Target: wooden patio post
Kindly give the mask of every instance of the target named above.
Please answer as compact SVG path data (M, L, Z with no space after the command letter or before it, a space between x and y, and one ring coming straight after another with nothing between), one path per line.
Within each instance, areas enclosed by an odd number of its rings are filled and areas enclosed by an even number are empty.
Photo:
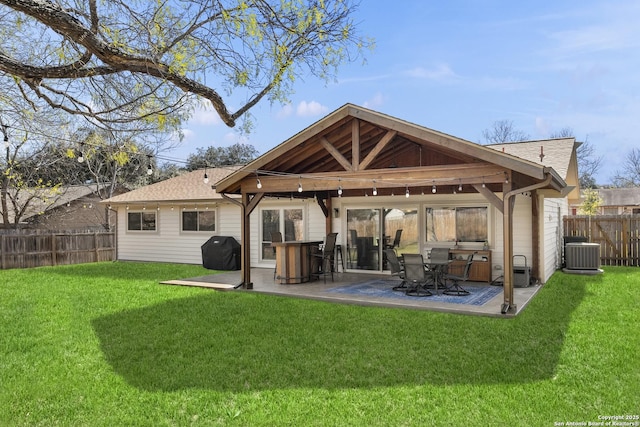
M250 218L251 210L249 206L250 201L249 194L242 192L241 217L242 217L241 232L241 266L243 282L243 289L253 289L253 283L251 282L250 249Z
M512 260L513 252L513 212L515 197L511 192L511 179L510 181L503 184L503 252L504 278L504 283L503 287L504 299L501 311L502 314L515 313L517 307L514 302L513 295L513 264Z
M541 257L541 250L540 233L543 228L541 222L540 208L541 202L538 192L535 190L531 192L532 228L532 249L531 272L532 277L541 277L542 267L540 263Z
M332 200L330 196L328 196L326 202L326 209L328 213L326 216L325 226L326 232L325 234L328 234L332 232L332 214L333 210L332 205Z

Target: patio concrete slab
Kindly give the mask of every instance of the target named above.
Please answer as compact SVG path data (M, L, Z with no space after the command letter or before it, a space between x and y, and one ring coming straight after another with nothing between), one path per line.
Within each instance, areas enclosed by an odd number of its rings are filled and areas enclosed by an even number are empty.
M207 282L200 280L201 281L183 280L171 280L167 281L159 282L162 284L186 286L204 287L208 288L226 290L234 288L234 285L230 284L222 283L213 283Z
M504 297L502 292L483 305L455 304L432 301L428 298L401 299L374 297L366 295L342 294L327 291L334 287L360 283L376 278L391 279L389 274L353 272L335 273L333 282L328 277L326 283L322 280L318 280L301 284L283 285L276 283L273 278L273 269L265 268L251 268L251 275L254 289L248 290L241 288L233 289L242 282L240 271L234 271L180 280L187 286L200 286L218 290L252 292L291 297L305 298L340 303L434 311L464 314L503 317L512 317L518 314L525 308L541 287L536 285L525 288L514 288L514 298L517 309L515 314L502 314L501 309Z

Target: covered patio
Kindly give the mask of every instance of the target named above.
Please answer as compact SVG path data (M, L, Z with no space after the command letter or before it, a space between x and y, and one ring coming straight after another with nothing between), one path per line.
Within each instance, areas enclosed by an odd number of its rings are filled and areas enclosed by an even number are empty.
M241 242L242 248L242 266L238 284L243 288L264 292L293 294L314 289L321 293L325 283L316 282L297 287L273 285L273 270L268 271L272 280L260 277L261 271L251 267L251 214L263 200L273 198L314 200L324 215L324 234L338 232L345 238L349 230L341 215L346 203L373 205L378 201L393 206L398 198L420 200L420 211L437 195L442 200L470 197L480 198L501 216L500 229L494 231L491 249L500 255L500 266L504 284L503 291L490 311L495 314L515 314L528 299L524 294L536 293L534 287L515 292L513 273L513 247L514 207L516 196L526 195L532 199L527 227L530 231L533 258L529 261L533 275L542 270L540 232L544 215L542 204L545 196L562 197L571 189L557 172L552 168L401 120L351 104L347 104L217 183L215 190L240 207L242 214ZM429 248L421 225L415 251L422 254ZM339 281L363 281L363 274L349 272L340 274ZM468 242L470 249L482 247L482 243ZM242 195L240 202L229 195ZM430 304L427 300L414 304ZM337 286L337 281L326 286ZM379 264L380 274L384 268ZM383 303L394 305L393 301Z
M476 304L468 304L466 300L454 297L448 299L434 298L405 297L403 293L390 290L394 283L398 283L398 279L384 274L367 274L343 272L335 274L335 280L325 283L321 280L310 282L300 285L279 285L273 279L273 270L264 268L252 268L251 275L254 285L251 292L261 293L286 297L301 298L346 304L434 311L462 314L498 317L503 316L500 312L503 301L503 286L494 286L484 283L475 285L491 288L492 293L487 300ZM242 271L231 271L217 274L165 282L165 284L202 287L225 291L242 291ZM513 316L522 311L541 287L536 285L525 288L515 288L514 298L516 309L506 315ZM373 281L379 281L390 291L385 293L357 292L340 292L341 289L354 288Z

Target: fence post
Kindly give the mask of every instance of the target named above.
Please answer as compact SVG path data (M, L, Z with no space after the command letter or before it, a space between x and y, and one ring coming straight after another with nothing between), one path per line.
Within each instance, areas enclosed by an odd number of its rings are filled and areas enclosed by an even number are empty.
M54 233L53 232L51 241L52 249L52 266L56 266L57 264L57 247L56 234Z
M98 241L98 233L96 232L94 232L94 261L97 262L99 261Z
M3 270L6 269L6 254L7 250L6 245L6 237L4 234L0 236L1 238L0 246L1 256L0 254L1 260L1 266Z

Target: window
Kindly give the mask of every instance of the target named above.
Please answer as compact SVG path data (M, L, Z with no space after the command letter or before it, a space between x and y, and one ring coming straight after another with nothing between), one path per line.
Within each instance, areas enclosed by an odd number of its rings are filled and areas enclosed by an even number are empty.
M214 232L216 231L215 222L215 211L211 210L205 210L203 211L182 211L182 231L201 231Z
M276 209L264 209L261 211L262 247L261 255L263 260L275 260L275 254L271 245L271 233L279 231L282 235L284 241L293 241L302 240L304 236L304 229L303 210L300 208L278 208Z
M487 207L458 207L456 208L426 208L426 234L427 242L452 242L456 241L465 242L485 242L488 238L488 211Z
M156 231L156 211L150 211L128 212L127 219L127 231Z

